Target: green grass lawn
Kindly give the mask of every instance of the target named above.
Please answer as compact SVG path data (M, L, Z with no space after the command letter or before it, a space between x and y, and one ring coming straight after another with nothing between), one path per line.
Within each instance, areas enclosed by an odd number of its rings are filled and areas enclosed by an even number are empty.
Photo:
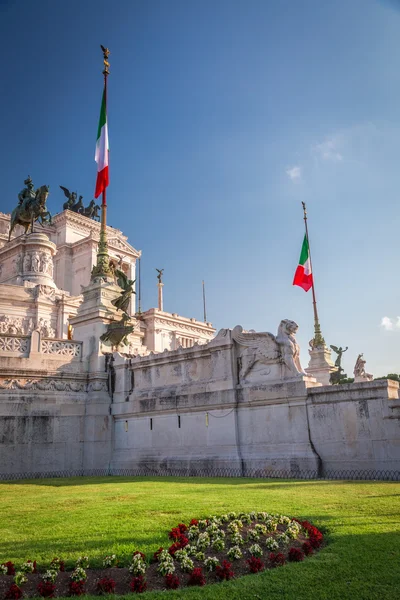
M47 565L55 555L72 562L81 554L89 555L92 566L99 565L106 554L116 553L119 558L129 557L135 549L151 554L160 546L168 546L167 531L178 523L225 512L260 510L308 519L324 532L328 543L321 552L302 563L291 563L284 567L221 584L172 592L147 593L144 598L177 597L185 598L258 600L283 599L400 599L400 487L398 483L366 482L175 478L108 478L45 479L0 484L0 562L11 560L17 564L27 559L38 560L39 566Z

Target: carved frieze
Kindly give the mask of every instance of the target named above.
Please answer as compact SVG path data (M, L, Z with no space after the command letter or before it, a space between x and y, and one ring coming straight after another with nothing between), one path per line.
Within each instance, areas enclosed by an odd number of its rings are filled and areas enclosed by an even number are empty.
M74 393L86 391L86 383L78 381L68 381L56 379L31 379L27 378L25 379L4 379L0 380L0 389L13 390L28 390L51 391L74 392Z
M27 318L16 317L12 318L7 315L0 315L0 334L23 335L29 335L34 328L34 322L32 318L26 317Z

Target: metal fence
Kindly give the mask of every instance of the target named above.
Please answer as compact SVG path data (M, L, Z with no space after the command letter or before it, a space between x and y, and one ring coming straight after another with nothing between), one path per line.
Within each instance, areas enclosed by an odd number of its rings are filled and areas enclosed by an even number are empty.
M38 472L5 473L0 475L0 481L8 481L56 478L91 477L189 477L220 478L242 478L275 479L329 480L355 480L400 481L400 471L366 469L368 470L334 470L326 469L319 473L315 470L282 470L257 468L221 467L216 468L197 466L193 463L184 467L174 467L151 465L142 465L136 468L122 469L93 469L65 470Z

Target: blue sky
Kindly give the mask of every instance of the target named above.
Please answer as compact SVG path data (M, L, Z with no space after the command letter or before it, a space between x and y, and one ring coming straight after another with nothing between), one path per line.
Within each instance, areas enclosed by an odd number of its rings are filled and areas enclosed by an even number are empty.
M64 199L59 184L78 191L88 203L94 191L96 168L93 158L102 87L100 42L110 48L109 107L110 160L109 224L122 229L134 246L142 251L143 309L156 305L156 267L164 269L165 310L202 319L202 279L206 280L208 317L217 328L235 326L275 332L282 317L298 321L303 365L308 362L307 345L313 334L312 295L291 285L304 234L301 201L307 202L317 297L323 334L329 344L350 346L343 363L350 377L358 353L363 352L369 371L377 375L400 371L399 351L400 335L399 223L400 177L400 2L377 0L217 0L97 1L0 0L0 32L2 43L2 82L0 100L2 187L0 210L10 212L29 172L36 185L51 184L48 206L53 213L60 212Z

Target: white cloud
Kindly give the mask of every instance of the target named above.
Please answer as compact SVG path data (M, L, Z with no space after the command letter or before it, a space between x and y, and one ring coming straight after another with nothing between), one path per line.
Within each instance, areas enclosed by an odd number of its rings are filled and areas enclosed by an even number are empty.
M291 180L293 181L300 180L302 176L302 170L300 166L295 166L287 168L286 173Z
M393 323L391 319L389 317L385 316L381 319L381 325L385 330L390 331L388 330L393 330Z
M394 329L400 330L400 318L398 315L396 319L397 320L384 316L381 320L381 326L387 331L391 331L396 330Z
M316 144L314 148L315 152L324 160L328 160L336 162L339 162L343 160L343 155L339 152L339 148L341 144L340 136L335 136L331 138L328 138L320 144Z

